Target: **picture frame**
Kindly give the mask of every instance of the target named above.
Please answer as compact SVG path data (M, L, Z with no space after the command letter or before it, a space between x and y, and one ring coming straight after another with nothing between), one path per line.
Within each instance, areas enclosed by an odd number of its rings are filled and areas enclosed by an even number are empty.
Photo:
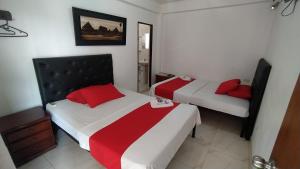
M102 45L126 45L126 33L127 19L122 17L91 11L74 7L72 8L73 16L74 26L76 46L81 46Z

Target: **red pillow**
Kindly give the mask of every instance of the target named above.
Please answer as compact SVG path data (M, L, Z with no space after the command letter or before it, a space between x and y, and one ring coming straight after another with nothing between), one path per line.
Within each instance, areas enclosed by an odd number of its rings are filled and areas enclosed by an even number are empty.
M109 101L120 98L126 96L121 93L110 83L110 84L105 85L101 85L91 86L80 90L81 95L82 95L87 102L88 105L92 108L93 108L99 105L108 101Z
M225 94L229 92L230 91L237 89L240 84L241 80L240 82L240 79L233 79L231 80L225 81L221 83L215 93L216 94Z
M251 87L252 86L246 85L240 85L237 89L229 92L228 91L228 95L231 96L244 99L250 99L252 98Z
M81 89L77 90L76 90L67 95L66 98L71 101L78 103L85 104L87 103L83 96L81 95L80 90Z

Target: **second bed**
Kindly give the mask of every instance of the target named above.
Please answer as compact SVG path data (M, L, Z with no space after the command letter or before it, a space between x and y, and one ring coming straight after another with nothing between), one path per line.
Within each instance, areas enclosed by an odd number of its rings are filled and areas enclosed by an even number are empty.
M251 92L252 98L249 100L242 99L224 95L214 94L220 84L219 82L211 82L206 80L198 79L193 80L182 87L175 90L171 89L166 86L160 89L160 93L168 93L172 92L173 100L182 103L186 103L202 107L232 115L243 118L243 126L241 132L241 137L245 137L248 141L252 134L257 116L260 108L264 93L268 80L271 69L271 65L263 58L259 60L254 77L252 81L251 88ZM155 84L151 88L149 92L150 96L160 97L156 92L157 87L165 84L181 77L174 77ZM169 85L172 87L177 86L176 85Z

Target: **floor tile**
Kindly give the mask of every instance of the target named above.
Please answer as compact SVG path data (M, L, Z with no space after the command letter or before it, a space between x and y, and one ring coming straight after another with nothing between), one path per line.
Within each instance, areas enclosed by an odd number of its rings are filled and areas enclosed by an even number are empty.
M91 162L89 166L88 165L86 169L105 169L105 167L104 167L100 164L94 160L95 161Z
M199 166L203 161L203 159L208 150L208 146L205 146L199 143L199 140L188 137L176 154L173 160L174 160L183 164L189 167L193 168Z
M56 137L57 141L56 139L57 143L57 146L61 147L67 145L72 145L70 144L77 145L78 145L72 138L65 133L63 132L65 131L59 130L58 131Z
M79 145L74 145L70 144L72 145L68 145L56 148L57 149L52 150L46 154L45 155L46 159L48 159L54 167L56 169L79 169L88 168L92 166L95 162L94 160L87 151L80 148Z
M240 159L241 160L245 160L249 159L249 142L247 141L235 134L230 132L218 129L218 130L212 144L212 147L219 150L228 152L232 155Z
M49 161L46 160L44 156L39 156L41 157L36 158L33 160L25 164L18 168L19 169L54 169L52 165L51 165Z
M222 130L218 129L214 138L212 144L213 147L218 148L223 150L226 149L235 142L235 141L240 139L240 137L239 136L229 132Z
M247 160L251 157L249 157L250 151L249 153L250 149L250 143L248 141L241 139L235 141L227 148L227 152L234 154L235 156L241 160Z
M202 165L198 168L196 169L227 169L229 167L231 160L230 158L221 152L213 151L209 151L206 155L206 156Z
M249 169L249 162L247 161L231 160L229 166L225 169Z
M185 165L185 164L174 159L173 159L168 166L167 169L193 169L193 167L189 167Z
M217 128L215 127L204 124L200 124L202 125L197 126L196 133L196 138L199 139L200 143L206 145L207 145L211 144L216 134L217 130Z

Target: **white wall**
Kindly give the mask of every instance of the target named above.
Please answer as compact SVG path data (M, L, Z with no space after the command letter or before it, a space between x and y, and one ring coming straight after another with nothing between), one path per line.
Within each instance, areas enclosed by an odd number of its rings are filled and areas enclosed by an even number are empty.
M156 49L157 45L157 30L158 14L128 4L117 0L43 0L28 0L24 1L14 0L0 0L0 7L4 10L8 10L13 14L14 21L10 24L30 33L28 38L0 38L0 96L1 100L0 109L0 116L9 113L37 105L41 104L40 96L32 62L32 58L43 57L53 57L92 54L112 53L113 57L114 71L116 84L135 91L137 87L137 22L139 21L154 24L153 66L153 74L158 71L159 67L158 53ZM72 14L71 10L72 6L119 16L127 18L127 46L94 46L90 47L84 46L79 47L75 46L74 32Z
M160 5L156 2L152 0L120 0L118 1L122 1L132 5L140 7L144 9L155 13L159 13L160 11Z
M1 136L0 137L0 169L15 169L15 167L9 153Z
M263 57L265 53L274 15L270 9L270 2L264 2L252 3L256 1L245 0L241 1L234 0L228 1L211 0L199 1L191 0L189 1L180 1L172 3L168 3L162 6L162 25L161 70L164 72L178 74L187 74L199 78L215 81L219 81L235 77L252 80L253 75L259 58Z
M4 92L4 88L1 86L3 86L1 80L0 81L0 109L2 112L0 115L1 117L1 114L4 115L9 113L10 111L10 106L8 106L8 103L6 95L3 94L5 94ZM2 77L1 69L2 65L0 61L0 79L4 79ZM0 59L2 56L3 55L0 55Z
M256 124L252 139L252 153L263 156L267 159L269 158L279 131L283 118L285 114L300 71L300 30L300 24L299 20L300 16L300 6L299 3L294 14L288 17L281 17L280 14L281 10L278 9L278 15L275 22L272 33L272 37L270 41L270 46L266 58L273 66L270 76L268 84Z
M0 89L0 97L1 95L0 100L0 108L2 112L1 115L5 115L10 113L10 107L6 99L6 95L5 97L3 90L2 92L2 89Z

